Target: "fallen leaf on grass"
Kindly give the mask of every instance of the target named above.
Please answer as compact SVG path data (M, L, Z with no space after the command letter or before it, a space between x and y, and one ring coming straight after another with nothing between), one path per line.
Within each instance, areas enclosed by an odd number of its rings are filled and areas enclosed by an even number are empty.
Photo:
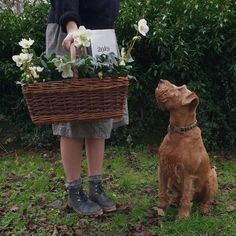
M69 230L68 229L66 225L62 225L58 224L54 226L54 230L51 236L64 235L68 235L65 233Z
M85 232L81 229L76 229L74 233L75 236L85 235Z
M7 176L7 181L12 182L16 182L21 181L27 179L27 177L23 176L18 176L13 173L11 173L11 174Z
M1 206L0 209L0 213L5 213L7 210L8 209L4 206Z
M146 231L144 231L139 233L135 232L134 235L135 236L159 236L157 234L153 234L153 233Z
M117 204L117 211L125 213L128 213L129 211L129 206L127 205L123 205Z
M142 225L137 226L135 229L134 236L155 236L157 235L147 231L145 225L142 224Z
M52 202L47 205L47 207L52 208L58 209L59 208L62 206L62 201L60 200L56 200Z
M136 158L137 157L137 153L135 152L129 152L127 155L127 159L129 162L133 162Z
M5 199L5 198L9 198L10 194L9 192L5 192L0 195Z
M103 182L110 181L114 179L113 174L107 173L109 174L106 174L103 178Z
M236 188L236 182L232 184L232 188Z
M58 231L56 226L54 226L54 230L51 236L57 236L58 235Z
M19 206L17 205L13 205L10 209L10 211L14 212L18 210L19 208Z
M135 152L130 151L128 154L129 159L130 158L134 158L137 157L137 153Z
M145 189L145 192L152 196L155 194L152 188L149 187Z
M104 213L101 215L94 216L94 220L95 218L98 223L99 224L109 221L112 217L112 214L108 212L106 213ZM88 227L89 229L89 224Z
M214 199L215 200L213 200L209 203L214 206L219 205L219 202L218 201Z
M165 216L165 214L164 210L160 208L156 208L157 211L159 216Z
M233 190L234 188L234 184L223 184L225 185L222 185L218 188L222 191L221 192L227 193Z
M85 219L80 219L77 224L77 227L79 228L76 228L75 233L76 236L82 235L86 235L86 232L89 232L90 226L90 221L88 219L84 218ZM101 222L103 222L102 220Z
M31 230L35 230L37 227L37 225L32 222L30 222L27 224L27 228Z
M159 219L158 219L154 216L149 216L146 222L145 223L146 227L147 226L151 225L160 226L160 222Z
M236 210L236 207L231 205L230 206L226 208L227 213L228 212L232 212Z

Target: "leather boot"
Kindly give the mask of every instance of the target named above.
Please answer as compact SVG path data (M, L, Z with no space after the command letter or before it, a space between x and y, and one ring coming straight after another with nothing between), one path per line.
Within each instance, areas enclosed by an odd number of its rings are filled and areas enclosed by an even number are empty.
M84 215L91 215L95 216L103 214L103 211L101 207L96 203L89 199L87 195L84 192L82 186L76 188L70 187L68 187L68 194L69 192L68 201L68 206L72 208L78 213Z
M111 212L116 210L116 205L112 200L107 197L104 191L101 181L89 181L89 197L92 201L97 203L103 210L105 212Z

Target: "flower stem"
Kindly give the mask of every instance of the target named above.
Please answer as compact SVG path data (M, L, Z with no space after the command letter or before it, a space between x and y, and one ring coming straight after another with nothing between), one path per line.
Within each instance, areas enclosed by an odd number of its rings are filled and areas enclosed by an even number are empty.
M127 51L126 58L126 62L128 60L131 54L131 52L133 48L136 41L136 36L138 36L138 31L131 41L129 47Z

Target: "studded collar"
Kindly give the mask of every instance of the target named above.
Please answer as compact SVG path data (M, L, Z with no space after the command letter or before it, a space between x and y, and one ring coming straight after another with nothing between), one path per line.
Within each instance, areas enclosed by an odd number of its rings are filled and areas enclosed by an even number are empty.
M196 126L197 128L197 121L195 121L195 122L188 126L183 127L179 127L172 124L169 124L168 129L169 130L173 131L174 132L181 133L185 133L195 128Z

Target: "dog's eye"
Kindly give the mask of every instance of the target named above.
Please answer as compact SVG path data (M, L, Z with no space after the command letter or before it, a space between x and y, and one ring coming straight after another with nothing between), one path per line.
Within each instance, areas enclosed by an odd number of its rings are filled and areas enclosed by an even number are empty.
M162 96L166 96L168 92L169 91L166 90L162 91Z

